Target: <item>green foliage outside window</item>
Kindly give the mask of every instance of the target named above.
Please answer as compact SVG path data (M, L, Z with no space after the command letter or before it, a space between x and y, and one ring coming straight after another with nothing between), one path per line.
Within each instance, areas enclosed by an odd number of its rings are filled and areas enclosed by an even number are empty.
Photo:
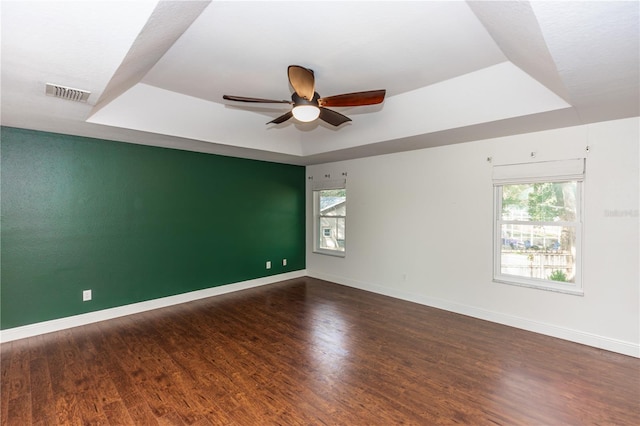
M547 182L541 183L514 185L505 185L503 188L503 196L502 200L503 212L503 218L509 209L518 208L521 210L526 210L531 221L550 222L559 220L566 221L570 221L575 219L576 203L575 193L576 189L575 182Z
M566 273L560 270L555 270L549 277L550 280L555 281L563 282L567 282L567 278Z

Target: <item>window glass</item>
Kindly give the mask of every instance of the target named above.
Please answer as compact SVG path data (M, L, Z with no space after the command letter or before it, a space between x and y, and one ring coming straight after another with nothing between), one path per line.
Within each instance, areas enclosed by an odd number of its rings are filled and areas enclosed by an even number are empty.
M517 219L522 220L545 221L575 220L577 213L576 199L577 181L567 182L550 182L526 184L506 185L502 186L502 219L507 220Z
M558 290L579 291L579 266L581 225L580 210L581 181L568 181L566 182L542 182L496 186L497 210L498 214L497 221L496 267L495 276L497 280Z
M342 254L345 252L346 242L346 189L335 189L314 191L315 218L316 238L314 249L320 252L324 251Z

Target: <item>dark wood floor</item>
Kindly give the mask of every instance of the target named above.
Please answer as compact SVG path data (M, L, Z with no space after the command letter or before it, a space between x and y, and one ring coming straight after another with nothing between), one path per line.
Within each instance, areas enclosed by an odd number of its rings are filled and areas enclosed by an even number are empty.
M1 345L1 425L109 424L116 425L190 424L195 425L392 425L400 424L537 425L640 425L640 360L309 278L304 278L262 287Z

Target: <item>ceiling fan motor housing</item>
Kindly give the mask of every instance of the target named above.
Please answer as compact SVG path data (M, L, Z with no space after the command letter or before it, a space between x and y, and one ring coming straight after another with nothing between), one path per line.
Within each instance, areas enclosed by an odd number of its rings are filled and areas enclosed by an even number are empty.
M318 93L314 91L314 95L312 99L308 100L300 96L295 92L292 95L292 100L295 106L310 105L318 107L319 107L319 102L320 97Z

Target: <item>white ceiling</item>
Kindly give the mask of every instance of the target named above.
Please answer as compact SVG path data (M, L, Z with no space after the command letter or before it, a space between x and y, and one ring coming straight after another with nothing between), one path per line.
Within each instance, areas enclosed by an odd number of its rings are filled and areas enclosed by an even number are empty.
M5 1L0 2L2 47L1 113L2 125L303 165L388 153L640 115L640 2L572 2L356 1L344 2L146 1ZM321 122L301 124L292 119L280 125L265 125L291 107L286 104L242 104L222 100L222 94L277 99L291 99L286 70L291 63L314 69L317 91L323 96L385 88L388 94L382 105L335 109L354 120L337 128ZM87 104L45 96L46 82L91 91Z

